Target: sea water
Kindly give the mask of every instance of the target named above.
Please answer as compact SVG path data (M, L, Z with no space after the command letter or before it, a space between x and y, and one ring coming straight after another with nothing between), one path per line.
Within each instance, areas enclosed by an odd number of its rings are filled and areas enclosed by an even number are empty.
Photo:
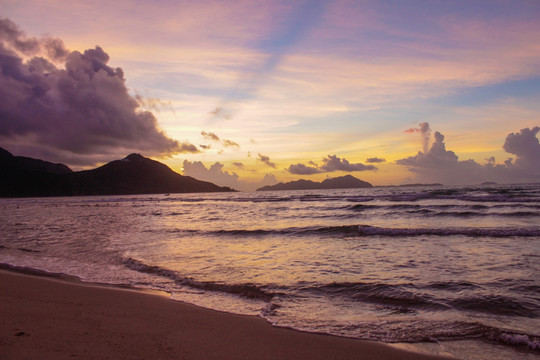
M75 276L84 281L165 291L175 299L222 311L260 316L277 326L397 344L401 347L470 359L536 359L540 357L540 184L445 187L381 187L361 189L289 191L47 198L0 199L0 264Z

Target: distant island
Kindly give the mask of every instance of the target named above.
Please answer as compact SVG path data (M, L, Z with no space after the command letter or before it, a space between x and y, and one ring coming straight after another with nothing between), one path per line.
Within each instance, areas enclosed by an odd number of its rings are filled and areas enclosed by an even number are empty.
M444 186L444 184L438 183L410 183L412 184L393 185L379 185L375 187L435 187Z
M279 183L275 185L261 187L255 191L297 190L331 189L356 188L371 188L374 186L367 182L361 180L350 175L344 175L346 176L331 178L327 179L321 182L317 182L302 179L285 183Z
M48 162L43 160L13 155L0 147L0 167L2 171L0 177L0 197L33 197L58 196L111 195L154 194L163 193L220 192L229 192L234 190L227 187L221 187L209 182L202 181L176 173L166 165L138 154L132 154L120 160L115 160L95 169L75 172L65 165Z

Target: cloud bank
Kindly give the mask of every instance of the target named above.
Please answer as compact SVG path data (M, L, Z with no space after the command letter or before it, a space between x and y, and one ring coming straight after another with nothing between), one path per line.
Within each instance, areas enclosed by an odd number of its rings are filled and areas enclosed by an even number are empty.
M307 175L339 171L350 172L360 171L377 170L377 168L373 165L367 165L360 163L350 163L347 159L338 157L337 155L329 155L322 159L323 164L319 166L312 162L310 162L311 166L299 163L290 165L287 169L289 173L297 175ZM373 162L380 162L384 161L383 159L373 158L377 160Z
M496 160L493 156L487 159L485 164L480 164L471 159L462 161L453 151L447 150L444 141L445 137L438 131L434 131L434 141L428 151L419 151L417 155L397 160L397 164L405 166L415 175L415 181L426 182L440 182L446 184L469 184L487 181L492 181L509 183L514 182L540 182L540 144L537 137L540 127L536 126L531 129L527 128L522 129L517 133L512 133L507 135L503 148L507 153L515 155L515 159L511 157L505 160L503 164L496 164ZM418 131L424 134L432 133L428 123L422 123ZM423 137L422 144L426 149L428 144ZM408 130L405 132L414 132Z
M239 175L234 172L230 173L223 170L224 165L218 162L216 162L207 168L202 162L198 161L191 162L186 159L183 163L183 174L189 176L202 180L211 182L221 186L226 186L243 191L253 191L260 187L268 185L273 185L278 182L274 175L270 174L266 174L260 181L252 182L241 180ZM244 166L239 163L235 163L235 166L242 168Z
M165 156L177 153L195 153L199 151L196 146L169 138L159 127L155 116L150 111L140 111L138 100L129 94L122 69L108 66L109 56L100 46L80 52L67 50L60 39L46 38L37 39L28 36L9 19L0 19L0 143L14 152L30 156L45 157L51 160L79 165L91 165L101 161L110 160L111 156L123 156L127 153L139 151L148 155Z

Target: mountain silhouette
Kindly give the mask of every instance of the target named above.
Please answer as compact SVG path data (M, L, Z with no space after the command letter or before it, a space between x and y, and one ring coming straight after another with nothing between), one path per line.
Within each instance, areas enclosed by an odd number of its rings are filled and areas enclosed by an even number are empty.
M227 187L221 187L209 182L201 181L191 177L178 174L164 164L147 158L139 154L132 154L123 159L110 162L96 169L74 172L65 165L25 157L15 156L0 147L0 167L2 171L0 177L0 197L80 196L89 195L121 195L169 193L212 192L225 192L234 190Z
M345 176L327 179L319 183L309 180L302 179L285 183L279 183L275 185L261 187L256 191L288 190L300 190L323 189L331 189L354 188L369 188L374 187L369 183L361 180L350 175L345 175Z

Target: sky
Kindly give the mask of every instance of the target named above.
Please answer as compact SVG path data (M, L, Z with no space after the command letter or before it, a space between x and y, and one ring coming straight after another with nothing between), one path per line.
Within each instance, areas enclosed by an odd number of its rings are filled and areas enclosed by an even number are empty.
M0 146L14 154L64 163L76 170L91 168L136 152L165 163L177 172L241 190L303 178L317 181L350 174L375 185L419 183L470 184L484 182L540 182L540 0L322 1L126 1L0 0Z

